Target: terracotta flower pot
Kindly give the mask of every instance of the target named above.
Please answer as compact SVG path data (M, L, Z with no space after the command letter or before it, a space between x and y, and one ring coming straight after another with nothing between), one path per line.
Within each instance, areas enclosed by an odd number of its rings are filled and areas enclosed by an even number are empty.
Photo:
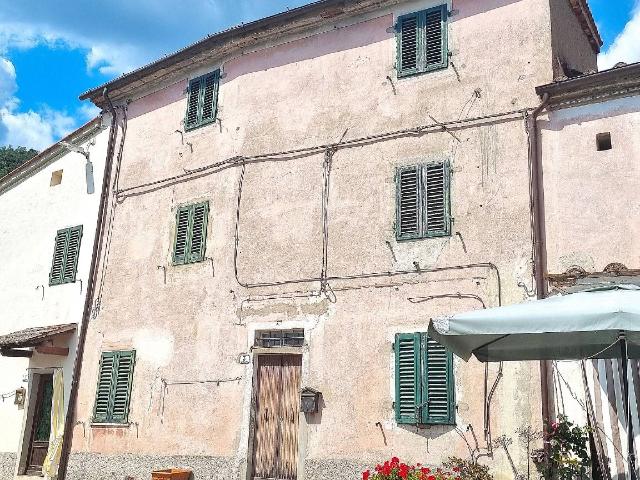
M172 469L157 470L152 472L152 480L189 480L191 477L191 470L186 469L170 468Z

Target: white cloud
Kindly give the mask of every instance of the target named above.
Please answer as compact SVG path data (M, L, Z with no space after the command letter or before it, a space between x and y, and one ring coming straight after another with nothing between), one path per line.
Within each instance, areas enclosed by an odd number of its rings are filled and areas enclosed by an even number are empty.
M230 25L257 19L285 9L305 4L308 0L186 0L178 3L158 0L113 0L108 4L102 1L86 2L80 8L75 0L44 1L40 0L4 1L0 14L0 54L12 48L29 48L42 43L62 43L73 48L81 48L87 52L86 62L88 70L97 70L108 75L122 74L196 41L207 35L226 28Z
M29 147L42 150L59 139L74 130L76 122L74 118L63 112L57 111L45 106L38 112L31 110L24 112L18 112L19 99L14 96L17 90L17 79L14 65L7 59L0 57L0 144Z
M17 146L25 146L29 148L34 148L38 150L42 150L49 146L75 129L75 119L61 112L50 110L46 110L42 112L35 112L31 110L27 112L15 112L5 109L0 109L0 115L2 115L2 122L5 128L4 137L1 142L3 144Z
M608 49L599 56L598 61L599 69L602 70L612 68L616 63L621 62L631 63L640 61L640 0L637 1L630 20Z

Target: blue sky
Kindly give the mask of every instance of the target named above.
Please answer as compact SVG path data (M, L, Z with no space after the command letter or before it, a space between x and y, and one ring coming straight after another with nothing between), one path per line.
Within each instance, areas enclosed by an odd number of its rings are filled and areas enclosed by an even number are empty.
M72 0L0 0L0 145L11 144L43 149L97 114L97 109L86 102L82 103L77 98L80 93L219 30L305 4L309 0L184 0L177 2L162 0L94 0L80 3ZM640 15L640 0L588 0L605 43L599 63L601 68L607 68L619 61L640 61Z

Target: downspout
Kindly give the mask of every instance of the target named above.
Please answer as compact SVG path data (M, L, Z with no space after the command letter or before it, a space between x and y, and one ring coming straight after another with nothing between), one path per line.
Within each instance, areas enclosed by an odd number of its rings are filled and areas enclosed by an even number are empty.
M548 105L550 98L549 94L545 93L540 104L527 118L527 129L529 136L529 149L530 179L533 240L534 245L533 252L534 270L537 298L542 299L546 297L548 292L546 279L547 263L544 197L543 170L539 145L539 134L537 122L537 118ZM553 414L550 384L552 377L550 362L545 360L541 360L540 365L542 408L542 414L543 422L549 423Z
M64 480L66 476L74 425L74 421L84 349L97 277L99 260L101 252L109 190L113 160L117 135L117 114L105 87L103 91L103 97L107 100L107 105L112 117L111 122L100 201L94 238L92 257L89 273L83 314L80 326L69 399L65 421L61 457L58 469L58 480Z

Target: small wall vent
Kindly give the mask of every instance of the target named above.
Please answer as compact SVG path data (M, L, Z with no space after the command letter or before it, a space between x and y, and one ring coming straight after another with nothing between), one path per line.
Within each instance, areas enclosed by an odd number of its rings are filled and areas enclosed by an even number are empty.
M51 175L50 186L56 186L62 183L63 170L58 170L53 172L52 173Z
M603 133L596 134L597 151L601 151L612 150L611 132L605 132Z

